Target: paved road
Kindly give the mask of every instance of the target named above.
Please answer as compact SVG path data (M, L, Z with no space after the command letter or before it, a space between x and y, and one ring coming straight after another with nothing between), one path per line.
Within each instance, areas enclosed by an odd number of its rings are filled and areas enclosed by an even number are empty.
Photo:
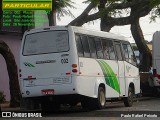
M154 119L154 117L159 116L160 118L160 102L160 98L151 98L140 101L135 101L133 107L124 107L124 104L121 102L107 103L106 108L102 110L92 111L88 111L84 110L80 107L68 108L70 107L63 107L62 110L61 110L56 113L52 113L44 114L43 113L42 118L37 118L40 120L71 120L75 119L78 120L82 119L89 120L110 120L116 120L123 119L128 120L128 118L131 119L136 119L140 120L142 119L146 119L147 116L151 118L147 118L149 119ZM24 120L28 119L26 118L20 118L18 119ZM6 118L2 118L1 120L5 119ZM122 116L123 116L123 118L119 118ZM158 111L159 111L159 112L155 112ZM124 117L125 115L125 119ZM9 118L7 119L9 120ZM33 119L35 119L34 117Z

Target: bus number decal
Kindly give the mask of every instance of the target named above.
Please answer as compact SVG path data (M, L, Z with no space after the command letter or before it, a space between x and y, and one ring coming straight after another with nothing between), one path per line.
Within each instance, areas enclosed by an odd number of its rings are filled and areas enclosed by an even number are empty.
M61 59L61 63L63 64L68 63L68 58L64 59Z

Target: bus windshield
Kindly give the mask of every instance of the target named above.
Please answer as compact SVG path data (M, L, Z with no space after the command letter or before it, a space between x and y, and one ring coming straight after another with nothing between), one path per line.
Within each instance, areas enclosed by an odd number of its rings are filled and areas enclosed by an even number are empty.
M26 35L23 48L23 55L32 55L43 54L52 53L67 52L69 49L68 35L68 31L57 31L53 30L55 31L50 31L40 32L32 34L30 34Z

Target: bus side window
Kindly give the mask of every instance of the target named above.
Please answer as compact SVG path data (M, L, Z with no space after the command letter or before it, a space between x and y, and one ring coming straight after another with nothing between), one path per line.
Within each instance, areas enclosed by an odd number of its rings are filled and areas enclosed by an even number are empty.
M120 42L114 42L115 44L116 51L118 60L120 61L123 60L122 55L122 51Z
M129 62L128 50L127 45L128 44L123 44L123 51L125 59L125 60Z
M136 63L136 59L132 49L130 45L128 44L123 44L124 58L125 56L126 61L134 65L138 65Z
M90 47L91 57L93 58L97 58L96 49L95 42L93 37L88 37L89 47Z
M110 39L108 42L109 44L108 45L110 58L111 60L115 60L116 59L115 54L113 43Z
M81 36L81 39L84 52L84 57L90 57L90 53L89 46L87 38L87 36Z
M101 40L97 38L95 38L96 47L97 57L98 59L102 59L103 57L103 52L102 47Z
M129 44L127 45L129 57L129 62L134 65L138 65L136 63L136 59L132 49L130 45Z
M109 54L109 45L107 40L103 39L102 38L102 43L104 56L104 59L108 59L106 60L110 59Z
M83 47L81 41L80 36L78 35L76 35L76 43L78 54L79 57L83 57L84 55Z

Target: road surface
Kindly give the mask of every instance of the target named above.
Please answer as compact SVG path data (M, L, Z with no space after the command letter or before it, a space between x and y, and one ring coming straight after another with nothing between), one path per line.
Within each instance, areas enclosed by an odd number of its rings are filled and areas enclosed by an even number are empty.
M160 102L160 98L149 98L139 101L135 101L132 107L124 107L124 106L123 102L119 102L107 103L105 109L92 111L87 111L81 108L80 106L74 107L71 108L66 106L64 107L59 111L55 113L50 113L42 114L40 113L42 117L39 117L36 119L41 120L74 120L72 119L81 120L79 119L88 120L115 120L124 119L126 120L131 119L135 120L135 119L139 120L144 119L160 119ZM29 118L24 118L16 117L15 119L26 120ZM41 112L39 111L32 111L31 113L37 112ZM14 118L8 118L6 119L9 120L10 120ZM6 118L1 118L1 120L5 120ZM16 111L21 113L23 111ZM30 118L32 120L37 118ZM26 113L27 115L29 114L27 113ZM6 112L8 112L7 110ZM157 118L158 116L159 118Z

